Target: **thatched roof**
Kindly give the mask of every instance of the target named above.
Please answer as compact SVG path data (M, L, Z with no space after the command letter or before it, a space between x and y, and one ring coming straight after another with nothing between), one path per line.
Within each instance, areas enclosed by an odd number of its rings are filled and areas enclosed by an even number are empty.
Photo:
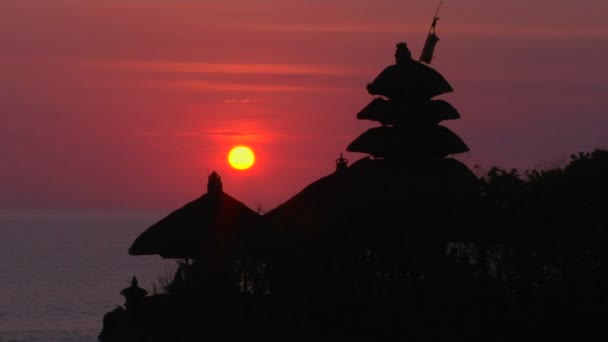
M437 124L444 120L452 120L461 118L459 112L449 103L443 100L429 100L411 103L407 101L391 100L386 100L382 98L375 98L355 116L359 119L380 121L383 125L393 125L402 124L409 125L420 124L430 125Z
M459 137L446 127L442 126L419 127L384 126L380 127L372 128L362 134L349 144L347 151L354 152L368 153L376 157L386 158L409 159L413 159L423 156L444 157L448 155L468 152L469 148Z
M219 177L215 172L211 175L207 193L181 207L151 226L136 238L129 250L130 255L159 255L165 258L183 258L222 257L238 248L240 235L258 223L260 215L229 195L223 192Z
M372 240L402 242L406 235L409 239L421 235L456 234L460 235L469 233L457 229L458 221L469 215L479 204L479 179L463 164L453 159L428 160L409 163L399 163L392 161L365 158L356 162L345 170L324 177L309 185L285 203L264 215L265 224L280 243L277 248L295 248L307 242L327 244L328 249L350 240L366 243L376 243Z
M411 63L391 65L383 70L367 87L369 93L373 95L381 95L390 98L430 99L435 96L454 91L451 86L439 72L432 68L416 61L411 61Z

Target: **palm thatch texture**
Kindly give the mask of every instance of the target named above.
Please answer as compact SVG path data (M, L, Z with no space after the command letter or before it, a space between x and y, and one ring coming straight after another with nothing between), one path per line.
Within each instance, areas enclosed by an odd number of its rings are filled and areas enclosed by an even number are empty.
M165 258L194 259L206 258L218 261L227 258L236 251L243 235L258 223L260 215L229 195L223 192L221 179L214 171L209 177L208 189L207 193L181 207L151 226L136 238L129 250L130 255L159 255Z

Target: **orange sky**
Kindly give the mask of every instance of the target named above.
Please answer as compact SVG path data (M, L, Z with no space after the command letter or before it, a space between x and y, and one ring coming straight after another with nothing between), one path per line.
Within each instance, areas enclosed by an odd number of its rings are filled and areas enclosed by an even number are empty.
M364 86L393 61L394 44L405 40L418 56L437 2L417 0L340 1L328 0L289 1L115 0L0 0L0 110L2 121L0 128L0 209L93 208L139 209L144 208L173 209L205 192L206 176L214 169L223 177L226 191L253 208L272 209L316 179L334 171L334 161L352 140L376 123L355 120L355 114L372 99ZM608 146L607 90L608 72L604 64L608 56L608 1L517 0L501 1L445 0L438 28L440 40L433 65L453 85L455 92L443 97L461 111L461 121L445 123L467 142L472 152L457 157L469 165L527 168L557 165L572 153ZM257 153L257 164L247 172L231 171L225 160L230 146L248 143ZM353 161L365 155L348 153L346 157Z

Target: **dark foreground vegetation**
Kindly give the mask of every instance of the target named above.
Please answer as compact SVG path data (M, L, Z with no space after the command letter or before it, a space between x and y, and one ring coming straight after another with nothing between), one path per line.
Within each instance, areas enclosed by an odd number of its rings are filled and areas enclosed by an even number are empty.
M355 222L343 216L326 219L322 229L310 229L310 235L297 227L273 226L273 211L226 243L231 249L213 260L209 255L196 260L181 260L178 271L166 286L165 293L132 300L125 309L119 308L105 316L101 341L409 341L507 341L522 340L563 341L596 340L605 338L608 313L608 219L606 201L608 190L608 150L596 150L590 153L576 154L564 167L523 172L493 168L479 179L477 196L465 207L455 202L438 207L416 193L411 196L423 202L411 220L376 217L366 222ZM309 211L300 213L303 226L314 221Z

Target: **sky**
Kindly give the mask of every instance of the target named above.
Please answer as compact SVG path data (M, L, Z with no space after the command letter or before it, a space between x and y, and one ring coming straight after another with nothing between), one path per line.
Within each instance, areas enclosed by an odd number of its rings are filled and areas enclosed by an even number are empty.
M351 163L366 155L344 152L349 143L377 123L357 120L354 115L374 98L364 88L383 69L394 62L395 43L405 40L415 56L419 54L438 2L425 0L221 0L0 0L0 209L150 209L173 210L206 192L207 176L215 169L223 179L224 191L253 208L268 211L293 196L311 182L336 170L334 161L343 151ZM456 157L478 173L493 166L523 169L561 166L572 153L608 147L608 69L605 65L608 55L608 2L601 0L512 0L506 1L444 0L437 29L440 38L432 65L450 82L455 92L438 97L452 103L462 115L460 120L443 123L466 141L471 151ZM239 144L247 144L256 152L256 165L247 171L235 171L226 162L230 147Z

